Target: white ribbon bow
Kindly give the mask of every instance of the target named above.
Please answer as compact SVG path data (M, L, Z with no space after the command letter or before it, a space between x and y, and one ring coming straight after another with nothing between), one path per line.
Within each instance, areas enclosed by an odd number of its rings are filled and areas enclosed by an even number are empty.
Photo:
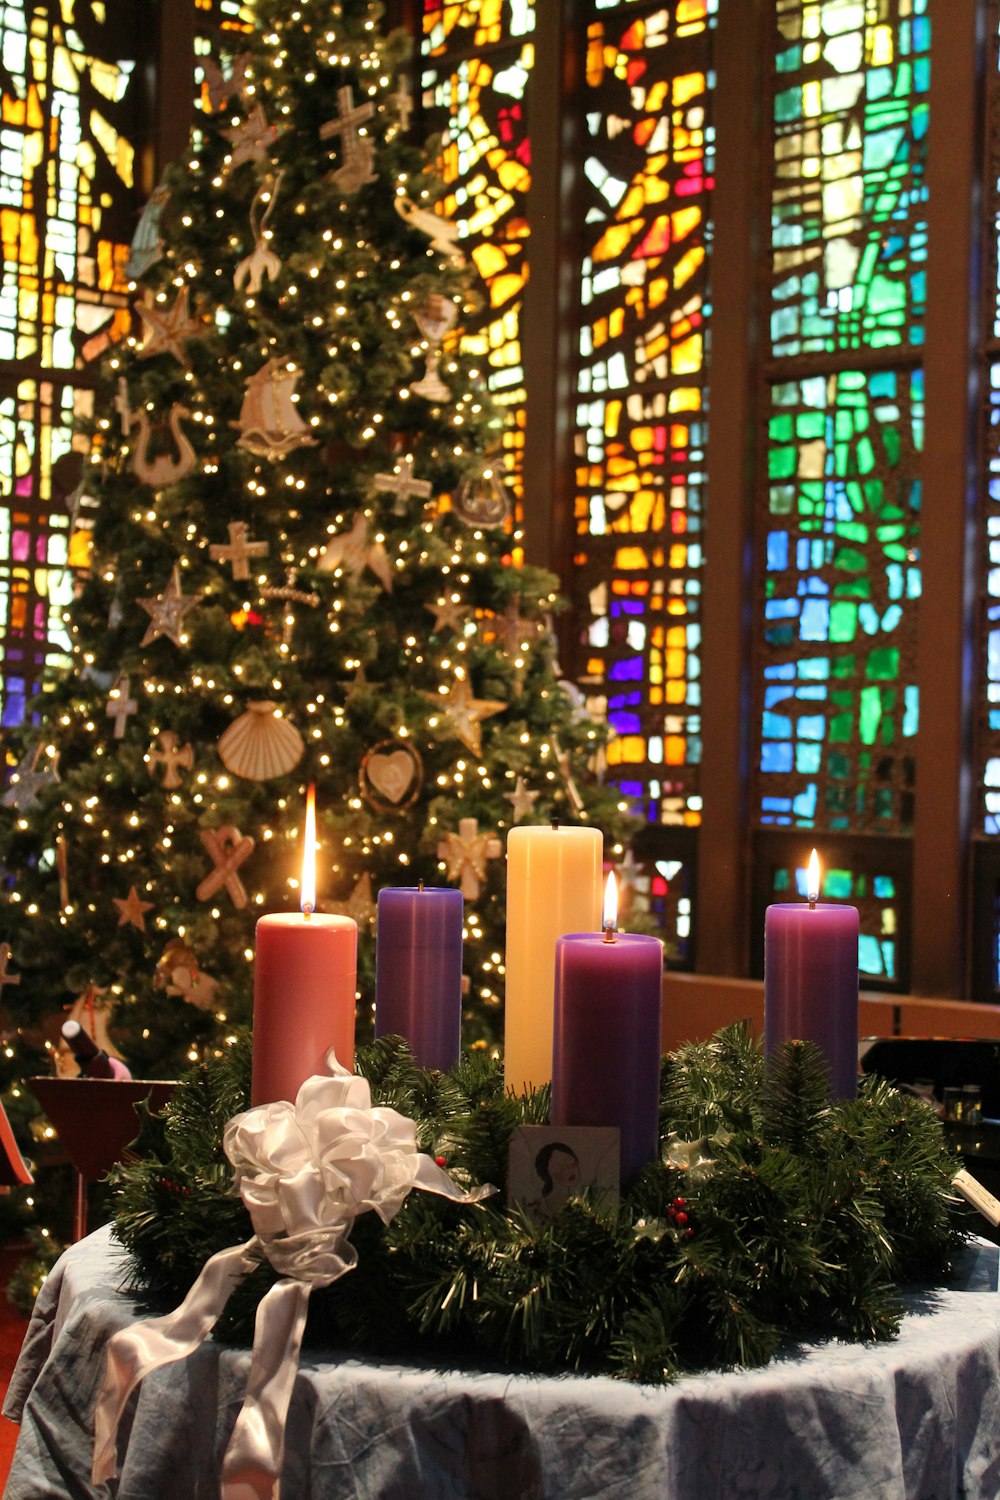
M279 1500L286 1416L296 1376L309 1296L314 1287L328 1285L356 1266L357 1254L348 1237L354 1218L371 1209L388 1225L414 1186L462 1202L478 1202L496 1191L491 1185L465 1192L428 1156L417 1151L415 1122L391 1109L372 1106L368 1082L342 1069L331 1052L327 1061L333 1076L312 1076L301 1085L294 1106L286 1100L258 1107L235 1116L224 1129L223 1144L256 1233L252 1239L211 1256L181 1305L173 1313L118 1331L108 1343L106 1374L95 1411L94 1485L109 1480L117 1471L116 1439L119 1422L132 1390L150 1371L191 1354L209 1334L235 1286L263 1253L283 1278L269 1290L258 1305L247 1391L223 1460L221 1500Z

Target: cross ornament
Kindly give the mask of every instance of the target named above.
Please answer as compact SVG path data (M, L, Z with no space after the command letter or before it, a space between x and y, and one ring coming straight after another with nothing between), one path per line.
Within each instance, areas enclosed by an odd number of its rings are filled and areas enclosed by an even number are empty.
M164 769L162 784L164 788L172 789L182 785L178 768L191 769L193 765L193 748L189 745L179 746L177 733L171 731L162 731L157 738L163 749L157 750L151 747L146 754L146 762L152 767L162 765Z
M481 883L486 877L488 859L498 858L502 852L502 842L497 836L478 832L478 821L473 818L460 819L458 832L450 832L438 843L437 856L445 862L449 880L458 879L463 896L467 900L477 900L481 893Z
M405 455L399 461L393 474L377 474L374 479L374 487L376 491L394 494L393 512L398 515L405 514L408 500L414 496L427 500L432 494L432 484L428 481L415 478L413 472L414 460L412 455Z
M2 994L3 987L8 984L13 985L21 985L21 975L12 975L8 973L8 966L12 953L10 946L4 941L0 946L0 994Z
M320 139L326 140L340 133L357 133L358 127L371 118L374 112L374 104L369 100L354 106L352 86L346 85L339 88L337 92L338 116L324 123L320 128Z
M130 676L122 675L112 688L106 708L106 715L115 720L114 739L124 739L127 719L138 711L138 702L130 696Z
M237 909L244 909L248 903L247 893L236 871L254 850L255 842L252 837L241 835L235 827L227 825L215 829L207 828L200 831L201 841L213 861L214 867L196 888L195 895L198 900L208 900L224 887Z
M245 580L249 578L249 559L266 556L269 551L268 542L248 539L248 527L245 521L240 520L228 523L229 544L210 544L209 552L212 560L231 563L233 580Z
M408 85L408 81L402 74L399 79L396 92L390 96L397 109L400 130L404 133L409 131L411 118L414 107L414 101Z

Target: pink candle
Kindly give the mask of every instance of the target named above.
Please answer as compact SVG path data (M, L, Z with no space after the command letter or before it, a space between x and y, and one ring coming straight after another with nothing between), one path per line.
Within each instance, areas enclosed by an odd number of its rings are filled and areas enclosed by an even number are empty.
M323 1071L327 1051L332 1046L341 1065L353 1069L356 990L357 924L347 916L315 914L315 822L311 787L307 812L301 912L263 915L257 923L253 1027L252 1106L283 1100L294 1101L300 1084L307 1078Z
M818 862L814 850L808 882L809 902L769 905L765 914L765 1050L768 1054L788 1040L811 1040L823 1051L830 1069L833 1097L850 1098L855 1096L858 1064L858 911L850 905L821 904L816 900L820 884Z
M422 1067L448 1071L459 1061L461 1025L464 899L460 889L421 886L417 888L384 888L378 893L377 920L375 1036L397 1034L407 1039L415 1061Z
M621 1133L621 1183L626 1187L644 1166L658 1157L663 949L659 940L652 936L616 933L611 920L603 932L560 936L556 944L555 999L551 1120L553 1124L616 1126Z

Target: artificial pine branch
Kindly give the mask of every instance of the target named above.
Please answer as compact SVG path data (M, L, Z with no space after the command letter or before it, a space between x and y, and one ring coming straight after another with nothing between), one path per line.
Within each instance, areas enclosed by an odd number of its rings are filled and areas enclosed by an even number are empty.
M857 1102L827 1101L821 1063L805 1047L786 1050L765 1087L760 1050L744 1028L733 1028L673 1055L664 1071L663 1126L666 1143L711 1128L711 1150L690 1169L653 1161L616 1209L572 1198L549 1223L533 1223L500 1195L475 1206L412 1192L388 1227L364 1214L351 1231L359 1262L353 1273L311 1299L309 1341L416 1359L458 1358L542 1370L597 1370L657 1383L699 1369L764 1363L786 1340L832 1336L863 1339L891 1338L900 1321L899 1286L917 1272L925 1281L943 1278L960 1241L948 1192L953 1166L938 1122L925 1106L876 1081L863 1081ZM115 1169L118 1232L132 1254L137 1281L149 1290L182 1295L212 1251L250 1237L249 1219L231 1192L219 1141L226 1115L244 1106L249 1084L249 1047L242 1040L219 1061L196 1071L175 1092L164 1119L143 1126L150 1157ZM502 1182L512 1130L541 1113L545 1094L519 1098L505 1092L501 1067L482 1052L467 1054L449 1076L418 1070L397 1038L358 1050L358 1067L371 1082L374 1103L411 1109L419 1134L460 1182ZM255 1304L275 1274L264 1264L233 1299L222 1334L247 1338Z
M808 1153L818 1137L829 1114L830 1102L829 1071L822 1053L815 1044L807 1041L789 1041L768 1056L765 1070L764 1105L764 1131L769 1140L801 1154Z

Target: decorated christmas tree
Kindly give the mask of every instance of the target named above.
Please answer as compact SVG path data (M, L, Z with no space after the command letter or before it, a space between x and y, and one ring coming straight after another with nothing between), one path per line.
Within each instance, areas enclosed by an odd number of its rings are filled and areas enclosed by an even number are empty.
M498 1041L502 1031L504 834L519 821L591 821L611 832L621 813L591 774L601 735L560 677L553 633L554 577L518 564L518 526L501 470L501 434L482 364L461 334L479 293L452 226L438 213L432 144L417 138L407 84L408 37L380 34L380 6L360 0L260 0L258 24L233 53L208 60L189 154L170 169L141 219L128 269L135 280L135 333L105 360L80 513L92 517L92 558L68 617L73 661L52 676L23 733L3 812L0 851L9 886L2 926L8 1014L26 1028L73 1010L90 1030L108 1024L137 1076L166 1076L218 1048L233 1027L250 1021L254 922L261 912L295 908L305 787L315 782L320 832L319 909L351 913L360 923L359 1038L370 1032L376 892L385 885L459 884L465 896L466 1045Z

